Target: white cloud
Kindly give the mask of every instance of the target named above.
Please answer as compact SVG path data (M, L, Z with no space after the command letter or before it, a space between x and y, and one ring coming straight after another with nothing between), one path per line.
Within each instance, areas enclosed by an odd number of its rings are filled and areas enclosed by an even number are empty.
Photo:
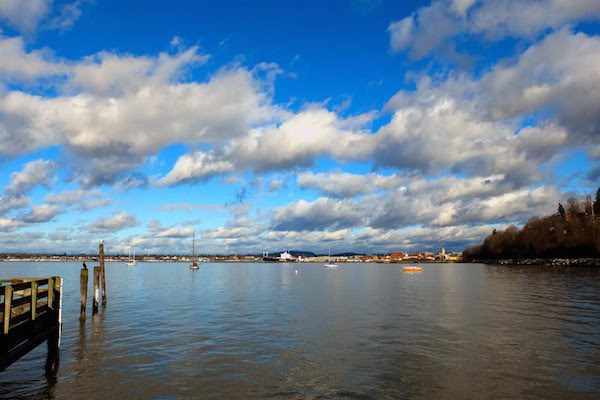
M46 202L53 204L64 204L69 205L78 203L89 197L97 197L101 195L101 193L98 189L90 190L77 189L75 190L69 190L63 191L59 193L48 193L46 197Z
M304 200L299 200L286 206L280 207L274 209L271 221L271 229L278 231L306 231L322 230L330 228L337 229L358 226L363 223L364 213L359 204L349 200L335 200L327 198L320 198L312 202L308 202Z
M163 178L159 180L158 185L167 186L185 183L195 182L208 179L213 176L223 174L232 171L234 167L230 162L216 159L212 153L195 152L191 154L186 154L179 157L171 171Z
M6 231L10 232L22 226L22 222L18 220L12 218L8 218L0 217L0 231Z
M187 238L191 237L195 230L191 227L171 227L161 231L156 234L157 237L172 238Z
M407 179L397 175L385 176L372 173L364 174L356 174L340 172L318 173L306 172L298 175L298 185L302 188L314 188L327 195L339 197L351 197L363 194L371 193L379 190L395 188Z
M476 2L472 0L437 0L427 6L420 8L411 15L391 24L388 29L391 41L390 46L393 51L409 50L411 55L416 58L421 58L443 47L451 44L451 39L458 35L465 34L484 37L490 40L500 40L507 37L521 37L533 39L548 29L555 30L573 23L600 19L600 3L595 0L484 0Z
M111 199L102 196L102 192L96 189L92 190L77 189L75 190L69 190L58 193L48 193L46 196L46 202L50 204L56 204L68 206L73 206L76 210L85 211L92 209L105 207L111 203Z
M0 0L0 20L5 20L14 28L25 33L33 33L37 27L38 23L43 19L50 10L52 1L50 0Z
M29 206L31 202L30 198L26 196L15 196L10 195L6 196L0 197L0 215L3 215L10 211L14 209L24 208Z
M470 8L475 4L477 0L452 0L451 2L451 6L455 13L460 16L465 16L465 15L469 9Z
M372 150L371 138L366 132L347 129L348 121L340 118L333 112L320 108L309 108L291 116L278 126L258 128L251 130L248 135L235 139L227 145L224 151L224 158L235 164L238 170L251 169L257 171L263 171L287 169L302 166L311 166L317 156L328 156L338 159L350 160L355 159L363 159L369 155Z
M27 83L33 83L40 78L66 74L67 70L67 66L61 61L56 59L48 49L34 50L29 52L25 50L22 37L12 37L4 38L0 36L0 81L19 81Z
M126 212L115 212L111 217L107 218L99 218L94 222L90 225L86 227L89 232L110 233L137 226L139 225L139 221L132 215Z
M410 46L413 40L414 29L415 27L413 16L411 15L389 25L388 30L390 34L391 41L390 46L392 50L397 51L403 50Z
M27 213L20 215L19 218L23 221L29 223L43 223L51 221L55 217L62 212L61 208L55 205L43 204L44 205L35 206L32 210Z
M15 196L19 196L27 193L36 186L39 185L50 186L51 182L54 178L56 165L54 161L39 159L26 163L21 171L12 173L10 182L4 189L5 193Z
M77 21L80 17L82 13L81 9L83 0L77 0L70 3L62 4L57 14L49 21L48 28L53 29L57 29L62 32L63 32L71 28Z

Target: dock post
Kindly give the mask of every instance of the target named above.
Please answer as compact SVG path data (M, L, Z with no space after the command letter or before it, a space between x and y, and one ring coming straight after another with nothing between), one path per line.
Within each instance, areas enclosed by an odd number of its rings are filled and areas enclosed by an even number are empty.
M49 309L53 309L53 300L54 290L53 292L54 286L54 280L53 278L49 278L48 281L48 296L47 301L48 307Z
M93 269L93 315L97 314L98 310L99 287L100 273L100 267L96 266Z
M58 369L60 343L62 327L62 280L60 277L56 277L53 281L52 287L49 286L48 290L57 291L53 297L57 306L53 307L55 328L48 336L47 341L47 347L48 349L46 361L46 375L51 376L55 375ZM85 273L87 277L87 268ZM86 288L87 286L87 279L86 281Z
M105 266L104 245L104 241L101 241L99 245L99 249L100 269L100 276L102 284L102 306L106 306L106 287Z
M30 304L31 318L34 322L36 318L37 304L38 284L38 283L32 280L31 285L31 302Z
M5 289L5 298L4 309L3 318L4 316L3 323L3 332L6 336L8 334L10 327L11 311L13 294L13 290L12 286L7 286Z
M85 321L86 315L87 292L88 284L88 270L84 268L85 269L81 269L80 278L80 292L81 298L80 321ZM50 291L50 286L49 289Z

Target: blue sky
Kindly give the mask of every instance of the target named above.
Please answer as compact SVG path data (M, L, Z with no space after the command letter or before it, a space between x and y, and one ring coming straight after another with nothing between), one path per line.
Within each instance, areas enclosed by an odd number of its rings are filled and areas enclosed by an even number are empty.
M554 212L558 201L595 192L600 172L600 5L594 0L557 1L457 0L402 2L385 0L172 2L0 0L0 251L91 252L102 238L112 252L125 252L133 244L139 253L179 253L189 251L191 233L195 231L205 253L255 253L287 249L383 252L393 250L434 250L441 246L458 251L483 239L493 228L523 223L533 216Z

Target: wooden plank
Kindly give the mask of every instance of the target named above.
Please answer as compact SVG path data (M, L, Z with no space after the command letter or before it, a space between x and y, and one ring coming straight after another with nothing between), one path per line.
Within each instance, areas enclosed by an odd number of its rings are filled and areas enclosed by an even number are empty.
M48 290L40 290L38 287L38 291L37 296L38 301L40 300L48 297Z
M15 291L16 292L26 290L31 288L31 281L29 281L27 282L19 283L11 285L14 294Z
M48 281L48 306L51 308L53 308L53 302L54 286L54 282L52 278L49 278Z
M4 319L3 324L3 332L6 336L8 334L10 327L11 312L12 302L13 289L11 286L7 286L5 289L4 316L3 314Z
M37 301L38 286L37 282L33 281L31 284L31 301L30 305L31 315L31 319L34 320L36 319L36 315Z
M15 326L23 322L31 320L31 316L30 312L24 312L26 313L21 313L17 315L13 315L11 318L10 322L11 326L11 329Z
M21 307L25 305L29 305L31 301L31 296L15 297L13 292L13 298L11 308L13 309Z

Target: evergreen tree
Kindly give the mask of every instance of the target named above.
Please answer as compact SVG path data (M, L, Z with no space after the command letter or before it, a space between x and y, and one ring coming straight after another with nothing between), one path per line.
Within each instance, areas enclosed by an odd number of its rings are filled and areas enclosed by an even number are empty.
M596 193L595 200L593 204L593 207L594 213L596 216L600 215L600 189L599 187Z
M565 217L565 210L562 204L560 203L559 202L558 208L558 212L562 220L563 219L564 221Z

